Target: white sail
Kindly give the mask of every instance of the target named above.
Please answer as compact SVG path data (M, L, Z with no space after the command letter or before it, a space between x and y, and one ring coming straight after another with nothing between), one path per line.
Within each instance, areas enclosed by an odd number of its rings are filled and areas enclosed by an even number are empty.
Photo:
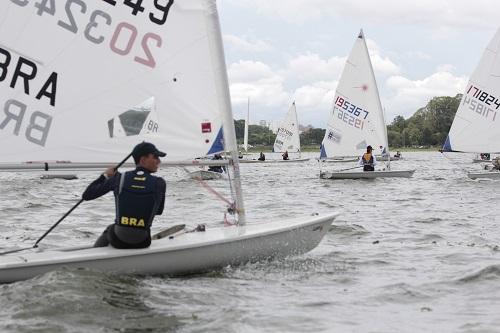
M378 90L363 31L360 31L346 63L337 87L333 103L333 108L328 121L324 139L321 146L321 158L348 156L358 156L365 152L368 145L372 146L375 154L380 154L388 145L383 111L380 101Z
M295 102L294 101L289 109L286 118L283 122L278 129L278 131L273 148L273 152L300 152L300 146L299 125L297 115Z
M47 161L60 160L75 162L117 162L127 155L135 144L144 140L151 141L167 153L168 160L191 158L222 150L222 112L227 107L221 97L221 87L216 85L219 76L226 76L226 68L221 66L219 46L211 44L218 38L211 35L219 31L206 29L218 20L214 1L185 0L181 1L163 1L164 5L149 2L142 2L72 1L35 1L14 0L0 2L0 140L2 144L1 162ZM150 112L138 112L137 107L154 99Z
M444 151L481 152L500 152L500 142L497 137L500 133L500 117L499 113L500 101L500 59L499 55L500 49L500 29L498 29L495 35L488 45L481 58L476 68L472 74L467 85L454 119L447 139L443 148Z
M249 118L249 99L248 97L247 106L247 112L245 120L244 135L244 140L243 147L246 153L247 151L248 153L248 136Z

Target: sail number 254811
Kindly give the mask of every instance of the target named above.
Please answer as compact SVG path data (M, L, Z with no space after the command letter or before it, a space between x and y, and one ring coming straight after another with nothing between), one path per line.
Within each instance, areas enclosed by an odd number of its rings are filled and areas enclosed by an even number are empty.
M40 0L36 1L28 0L9 0L15 4L25 8L31 1L37 9L36 14L40 16L45 15L55 16L57 12L63 12L61 19L56 22L58 26L76 35L82 28L85 39L94 44L98 45L104 43L108 37L111 51L121 56L128 56L136 45L139 44L139 50L135 52L133 60L148 67L155 68L156 64L154 53L154 48L160 48L162 45L162 39L160 35L150 32L142 32L134 25L128 22L120 22L115 25L113 31L111 38L102 34L106 30L102 26L112 26L113 22L112 15L102 10L97 9L92 11L88 9L87 4L88 0L67 0L63 1L49 0ZM164 0L165 4L160 4L158 0L154 0L154 5L157 11L161 12L160 16L153 12L149 13L150 22L160 25L165 24L169 10L174 0ZM141 6L143 0L124 0L123 4L132 8L132 15L136 16L138 12L144 11L144 7ZM79 24L82 15L87 17L85 26L80 27ZM103 1L114 6L116 5L116 1L108 0Z

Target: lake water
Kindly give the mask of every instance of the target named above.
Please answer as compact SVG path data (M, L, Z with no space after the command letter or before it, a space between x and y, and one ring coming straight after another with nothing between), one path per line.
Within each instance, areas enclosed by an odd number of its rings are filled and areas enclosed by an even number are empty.
M498 332L500 328L500 217L498 181L467 179L464 169L479 170L481 166L471 164L471 154L449 154L447 159L437 152L404 153L404 160L391 163L392 169L418 169L411 179L341 180L320 180L318 163L314 160L292 164L241 165L246 208L249 222L337 211L341 214L319 246L310 253L286 259L225 268L208 274L180 278L120 276L84 270L59 270L25 281L0 286L0 332L430 332ZM31 245L78 200L85 187L99 173L86 171L76 180L40 180L36 174L0 173L2 187L0 204L1 220L0 248ZM217 225L222 223L225 204L195 182L187 179L183 170L167 167L159 172L167 179L167 203L164 214L155 220L154 232L179 223ZM47 247L81 245L93 242L115 215L112 194L97 200L83 203L42 242ZM227 196L229 192L226 181L209 181L212 187ZM322 168L348 168L351 164L332 164Z

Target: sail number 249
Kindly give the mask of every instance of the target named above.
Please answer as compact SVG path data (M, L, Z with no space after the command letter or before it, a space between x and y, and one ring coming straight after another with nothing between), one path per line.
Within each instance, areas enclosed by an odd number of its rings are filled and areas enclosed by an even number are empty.
M88 11L87 3L83 0L66 0L65 2L53 0L9 0L15 4L24 7L33 2L38 16L47 15L55 16L58 9L64 12L61 19L56 22L58 26L76 35L81 28L83 28L84 37L90 42L97 45L102 44L107 38L101 34L103 25L111 26L113 22L112 16L107 12L100 10ZM150 32L140 33L138 29L132 24L127 22L119 22L115 27L112 35L109 41L109 46L112 52L122 56L128 56L136 43L140 43L140 54L135 55L133 60L148 67L155 68L156 64L152 47L160 48L162 45L162 38L157 34ZM167 4L161 5L158 0L154 0L154 6L164 14L160 17L156 17L154 13L150 13L149 17L152 22L160 25L165 23L171 4L172 6L173 0L164 0ZM132 15L136 15L138 11L145 11L141 6L142 0L124 0L124 5L132 7ZM89 12L88 20L85 24L85 27L79 27L77 22L80 21L80 16L87 14ZM105 0L104 1L114 6L117 1ZM64 10L62 6L64 3Z

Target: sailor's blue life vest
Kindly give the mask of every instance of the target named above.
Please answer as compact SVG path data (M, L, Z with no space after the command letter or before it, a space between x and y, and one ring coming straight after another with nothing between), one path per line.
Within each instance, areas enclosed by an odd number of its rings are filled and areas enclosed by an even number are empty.
M149 173L142 170L127 171L121 175L120 182L119 193L116 199L117 201L116 206L117 208L115 224L126 227L137 228L145 230L150 228L154 217L158 209L159 202L157 202L156 187L157 177L153 176Z
M374 171L374 162L373 155L371 154L366 153L362 155L363 170L366 171ZM367 154L370 157L368 158L367 159Z

